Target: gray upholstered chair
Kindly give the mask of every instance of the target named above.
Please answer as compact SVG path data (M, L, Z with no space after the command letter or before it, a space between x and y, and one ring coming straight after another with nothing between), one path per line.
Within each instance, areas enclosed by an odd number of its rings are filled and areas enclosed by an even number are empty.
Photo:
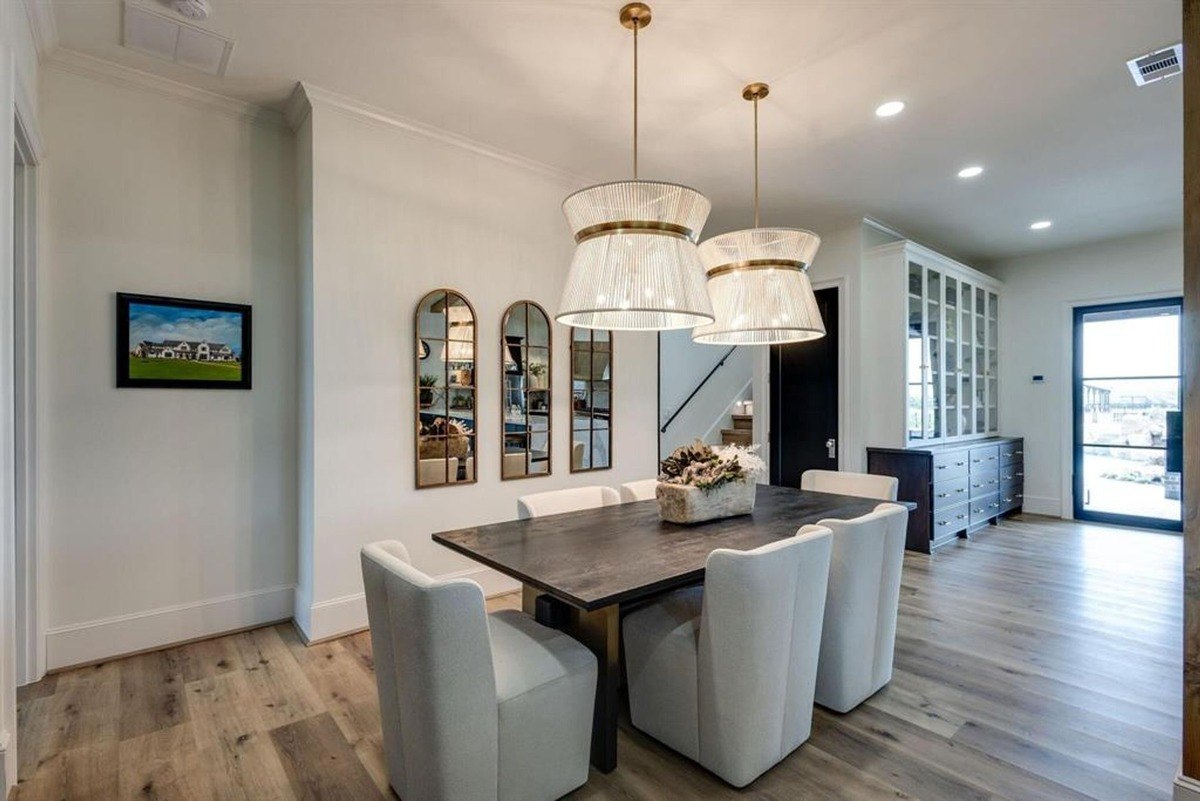
M846 521L827 519L819 523L832 531L832 555L817 677L816 702L837 712L848 712L887 684L892 675L900 586L908 512L906 507L885 502L868 515Z
M829 530L808 525L795 536L748 552L718 549L708 556L704 586L680 590L623 618L624 646L632 722L636 727L697 762L736 787L745 786L801 745L810 735L817 662L831 548Z
M656 499L657 478L624 483L619 486L620 500L624 503Z
M518 519L525 519L620 504L620 497L616 490L604 486L588 486L575 488L542 492L522 496L518 498Z
M557 798L587 782L597 665L593 653L568 636L543 626L513 609L487 615L480 585L466 579L434 580L411 566L403 544L391 540L363 546L361 558L381 712L384 747L391 786L404 801L519 801Z
M814 469L806 471L802 474L800 488L804 490L871 498L886 501L897 501L898 479L894 477L842 471L835 471Z

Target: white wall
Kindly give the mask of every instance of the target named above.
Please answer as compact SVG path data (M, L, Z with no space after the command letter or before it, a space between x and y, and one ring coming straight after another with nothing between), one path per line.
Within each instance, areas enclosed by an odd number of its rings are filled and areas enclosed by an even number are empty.
M209 101L195 91L177 97L115 78L54 66L43 71L41 116L48 151L46 245L39 271L39 415L42 427L39 499L49 586L48 664L52 668L290 616L296 568L296 308L296 218L293 136L281 123L253 122L228 102ZM254 311L254 388L250 391L115 389L113 343L116 291L251 303Z
M713 444L721 442L720 428L732 426L731 416L734 403L751 395L757 347L739 347L731 352L720 367L684 407L685 401L729 351L729 345L706 345L693 342L691 329L661 332L659 339L659 397L660 427L679 411L666 433L660 436L660 459L676 448L700 439Z
M559 205L580 183L494 151L366 110L350 110L341 99L310 89L313 207L311 316L313 355L310 410L306 410L301 425L311 427L311 476L303 479L302 520L311 514L309 568L302 570L298 597L311 606L295 615L311 639L331 636L366 624L358 551L362 544L387 537L404 541L419 568L436 575L468 574L493 591L513 584L430 541L433 531L514 518L518 495L577 485L614 484L655 475L656 466L656 341L652 332L615 335L613 469L570 475L568 329L554 325L553 476L500 482L500 317L510 303L531 298L554 313L574 247ZM414 490L414 310L422 295L438 287L454 287L474 304L478 317L477 484Z
M1182 234L1179 230L1135 236L995 263L986 269L1005 283L1002 307L1000 366L1000 432L1025 437L1025 511L1068 517L1072 514L1071 439L1072 311L1075 306L1182 294ZM1031 383L1034 374L1045 375L1044 384Z

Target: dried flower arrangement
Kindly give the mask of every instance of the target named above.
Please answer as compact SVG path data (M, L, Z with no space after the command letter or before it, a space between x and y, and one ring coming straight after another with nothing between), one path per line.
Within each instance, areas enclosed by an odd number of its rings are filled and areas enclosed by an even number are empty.
M756 452L757 446L748 447L729 445L714 447L697 440L694 444L677 448L673 453L661 462L659 481L666 484L691 486L707 493L732 482L753 482L766 472L766 465Z

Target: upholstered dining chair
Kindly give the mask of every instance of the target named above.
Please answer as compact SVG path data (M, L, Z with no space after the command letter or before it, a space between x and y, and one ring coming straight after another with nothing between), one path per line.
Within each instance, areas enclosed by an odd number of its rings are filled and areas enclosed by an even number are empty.
M624 503L648 500L655 500L658 478L654 478L624 483L619 486L620 500Z
M805 471L801 477L800 489L821 492L870 498L886 501L896 501L898 491L898 479L894 477L850 472L813 469Z
M382 722L383 741L390 785L404 801L521 801L525 799L556 799L587 781L597 664L594 654L566 634L544 627L516 609L487 614L481 587L465 579L434 580L412 566L402 543L387 540L362 547L361 559Z
M577 488L549 491L525 495L518 498L518 519L525 519L620 504L620 497L616 490L603 486L586 486Z
M747 552L716 548L707 559L705 586L682 589L623 618L625 661L633 725L738 787L744 787L803 743L810 735L817 662L831 549L830 530L806 525L797 535Z
M848 712L886 685L892 676L898 606L908 509L901 505L887 503L878 505L872 513L850 520L823 519L819 524L832 531L832 553L816 687L816 703L838 712Z
M447 458L426 458L418 460L418 483L421 487L457 481L458 457Z

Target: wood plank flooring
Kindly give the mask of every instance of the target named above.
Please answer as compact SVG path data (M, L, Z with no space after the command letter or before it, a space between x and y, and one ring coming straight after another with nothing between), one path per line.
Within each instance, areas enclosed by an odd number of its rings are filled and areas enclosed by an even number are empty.
M624 724L620 736L620 767L610 775L594 772L574 799L750 798L755 799L925 799L932 801L1101 799L1108 801L1169 800L1180 751L1182 540L1176 535L1091 526L1025 515L933 556L906 554L893 683L844 717L816 709L811 740L744 791L736 790ZM290 625L280 625L62 673L19 691L19 801L135 799L231 799L292 801L389 798L368 633L305 648ZM519 607L518 594L490 601L490 608Z

